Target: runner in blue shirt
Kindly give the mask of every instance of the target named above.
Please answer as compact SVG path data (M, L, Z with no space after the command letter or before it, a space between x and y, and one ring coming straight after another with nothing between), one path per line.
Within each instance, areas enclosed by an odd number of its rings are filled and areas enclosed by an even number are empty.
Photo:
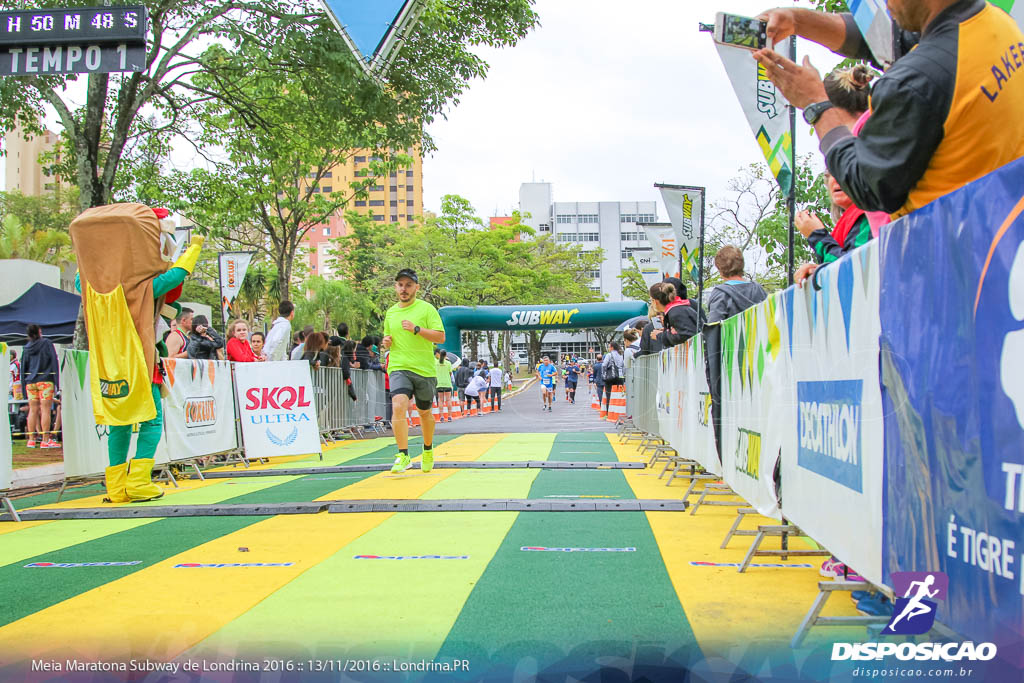
M575 397L578 383L578 379L580 371L580 367L576 361L573 361L566 366L566 379L567 399L573 404L575 404Z
M540 381L541 385L543 405L542 410L545 409L550 412L552 409L551 405L554 393L554 378L557 371L556 366L552 364L548 356L543 356L542 363L537 366L536 375Z

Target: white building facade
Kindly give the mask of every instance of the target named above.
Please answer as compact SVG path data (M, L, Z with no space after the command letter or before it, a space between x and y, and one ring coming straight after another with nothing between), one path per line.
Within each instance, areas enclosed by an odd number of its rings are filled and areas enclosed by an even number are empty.
M604 259L599 269L580 274L594 292L610 302L623 302L620 274L633 265L631 253L651 254L650 246L637 223L657 223L657 201L624 201L570 202L554 201L552 184L545 182L522 183L520 190L520 211L523 217L522 222L535 230L539 236L550 235L559 242L577 244L582 252L603 249ZM597 351L597 342L588 335L565 332L551 332L546 335L542 345L543 352L555 352L590 357ZM525 335L516 335L513 339L513 351L526 350ZM481 350L481 355L487 355L486 345Z

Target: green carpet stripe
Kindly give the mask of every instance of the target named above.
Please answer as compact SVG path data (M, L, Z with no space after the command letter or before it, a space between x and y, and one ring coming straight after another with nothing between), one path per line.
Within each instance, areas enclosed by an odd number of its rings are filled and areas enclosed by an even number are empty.
M0 556L6 564L16 563L70 546L79 544L155 522L155 519L103 519L99 520L61 520L27 528L21 531L0 535Z
M19 600L0 601L0 626L112 581L146 568L186 550L203 544L222 535L231 533L266 518L262 516L229 517L166 518L123 531L58 549L45 551L0 567L0 595L19 595ZM334 479L322 479L311 475L219 501L226 503L289 502L310 501L337 489L339 482ZM115 567L95 567L64 569L30 569L23 566L32 562L109 562L113 561L141 561L138 565ZM397 452L393 444L362 457ZM369 471L363 478L375 475ZM42 525L43 530L53 525Z
M186 550L259 521L265 517L197 517L193 518L169 518L42 554L0 567L0 595L18 595L18 600L0 600L0 626L4 625L102 585L146 568ZM88 567L60 569L25 568L29 562L80 563L81 562L141 561L139 565L108 567Z
M467 602L437 658L468 658L476 676L510 676L523 657L533 657L539 672L577 658L591 662L598 656L644 658L656 663L671 654L689 661L695 648L693 633L671 584L656 541L643 513L521 513ZM542 470L528 493L532 499L552 494L605 495L633 498L621 472L597 470L592 478L573 476L584 473ZM635 547L636 552L522 552L523 546L605 548ZM577 459L564 451L577 450L578 434L564 434L556 438L550 460ZM490 650L496 643L505 643L497 650ZM583 590L592 600L581 599Z
M49 492L12 499L17 509L22 510L34 507L56 503L59 491L55 490ZM61 502L89 497L105 493L105 487L100 483L93 483L88 485L71 487L67 488L61 497Z
M510 434L504 438L478 460L491 462L511 461L546 460L550 452L554 440L555 434Z

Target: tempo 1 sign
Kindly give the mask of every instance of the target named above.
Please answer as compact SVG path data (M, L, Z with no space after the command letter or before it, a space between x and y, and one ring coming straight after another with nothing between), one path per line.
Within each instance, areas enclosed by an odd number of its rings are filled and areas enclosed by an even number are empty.
M146 69L146 49L144 45L139 46L121 44L114 46L94 45L39 46L10 48L0 51L0 76L21 75L51 75L77 73L140 72Z
M123 7L102 7L0 12L0 75L52 75L77 73L138 72L146 68L146 39L148 28L148 12L144 5Z

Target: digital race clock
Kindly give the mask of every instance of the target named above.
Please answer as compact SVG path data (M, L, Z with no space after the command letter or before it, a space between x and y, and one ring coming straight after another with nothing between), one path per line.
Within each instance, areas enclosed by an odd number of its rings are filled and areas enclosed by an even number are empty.
M0 47L66 45L104 45L122 43L130 46L145 45L148 25L147 8L143 5L120 7L98 7L0 12Z

